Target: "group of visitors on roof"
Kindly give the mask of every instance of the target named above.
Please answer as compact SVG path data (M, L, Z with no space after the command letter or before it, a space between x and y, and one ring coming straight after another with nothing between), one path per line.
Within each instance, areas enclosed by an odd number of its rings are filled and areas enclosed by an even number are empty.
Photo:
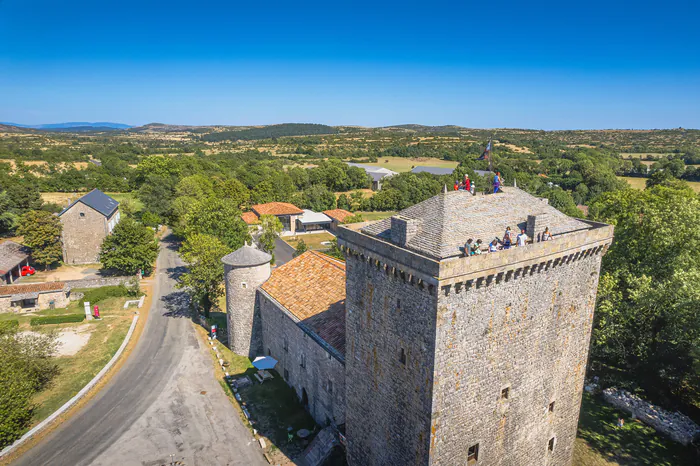
M464 180L460 182L461 181L455 181L454 188L455 191L467 191L471 193L473 195L475 192L475 187L471 182L467 173L464 176Z
M486 251L481 250L483 243L481 239L473 240L472 238L468 239L463 248L464 256L480 255L485 252L491 253L511 248L515 246L522 247L526 246L530 240L524 229L516 236L509 225L505 231L502 239L494 238L488 246ZM544 232L539 237L539 241L548 241L554 239L548 227L546 227Z

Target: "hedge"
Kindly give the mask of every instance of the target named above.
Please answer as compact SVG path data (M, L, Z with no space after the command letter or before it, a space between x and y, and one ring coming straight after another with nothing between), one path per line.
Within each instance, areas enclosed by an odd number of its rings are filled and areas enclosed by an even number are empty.
M65 315L61 315L40 317L33 318L29 321L31 326L51 324L69 323L76 322L82 322L85 318L85 314L69 314Z
M0 332L4 331L5 330L9 330L13 328L15 328L19 326L19 321L17 320L7 320L5 321L0 321Z
M89 290L84 292L84 297L82 298L82 302L89 302L94 304L111 297L121 297L128 296L128 290L126 286L122 285L117 285L115 286L106 286Z

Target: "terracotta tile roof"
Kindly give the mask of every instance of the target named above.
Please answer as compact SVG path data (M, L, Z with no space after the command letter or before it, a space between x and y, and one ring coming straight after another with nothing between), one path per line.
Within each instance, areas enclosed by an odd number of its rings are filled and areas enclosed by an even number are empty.
M341 209L335 209L323 211L323 213L335 220L341 223L345 221L346 218L352 216L353 214L347 210Z
M66 286L66 282L43 282L45 283L40 283L0 286L0 296L16 295L17 294L46 292L63 290Z
M244 222L250 225L252 224L256 224L259 222L259 218L257 214L256 213L251 211L252 212L244 212L241 216Z
M343 355L345 354L345 263L318 252L308 251L274 270L266 283L261 288L325 341Z
M279 202L271 202L272 203L253 205L252 210L259 215L289 215L302 214L303 210L289 203Z

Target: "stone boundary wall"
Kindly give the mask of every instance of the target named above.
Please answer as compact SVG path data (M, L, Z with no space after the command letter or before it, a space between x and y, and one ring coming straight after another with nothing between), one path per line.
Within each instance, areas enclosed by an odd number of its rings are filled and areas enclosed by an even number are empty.
M117 277L92 278L71 280L64 281L72 288L96 288L106 286L117 286L125 283L129 280L135 277L129 276L119 276Z
M608 388L603 391L603 397L606 401L614 406L631 414L646 424L648 424L656 430L668 436L673 440L686 446L693 442L693 440L700 437L700 427L689 418L681 413L677 412L671 412L645 401L637 396L626 391L613 388Z
M134 315L131 326L120 347L110 360L96 376L72 398L54 412L46 419L30 430L12 444L8 446L0 452L0 459L13 451L22 445L28 440L43 430L61 415L82 398L100 381L116 362L122 354L134 331L139 315Z

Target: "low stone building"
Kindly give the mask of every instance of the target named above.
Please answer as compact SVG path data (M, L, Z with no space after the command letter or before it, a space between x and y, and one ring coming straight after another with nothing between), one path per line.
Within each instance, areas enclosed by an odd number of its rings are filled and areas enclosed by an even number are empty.
M0 286L0 312L13 312L17 313L34 311L43 309L64 308L69 305L70 288L65 282L46 282L29 284Z
M335 209L323 211L324 214L331 218L332 222L330 228L332 231L336 231L340 225L344 223L347 218L353 216L353 214L346 210L337 208Z
M63 227L62 239L63 247L63 261L67 264L86 264L99 262L99 255L102 242L112 231L120 219L120 214L117 201L100 191L96 189L81 197L69 205L59 214Z
M568 217L541 200L513 187L501 193L474 196L464 191L446 192L402 211L388 219L368 224L340 225L337 241L346 258L345 264L316 252L307 252L270 273L269 256L248 246L225 257L229 343L234 352L251 356L269 354L280 361L277 368L318 423L335 425L345 432L349 465L569 465L573 454L596 297L601 258L612 240L612 226ZM501 236L508 225L514 230L525 229L530 239L527 245L466 258L460 249L468 239L482 239L485 244ZM545 227L555 236L553 240L542 241Z
M345 267L343 262L317 252L309 251L270 272L271 256L250 246L244 247L222 258L225 268L229 345L234 352L251 357L266 354L278 359L277 371L297 393L299 399L319 424L340 426L344 423L345 408L344 367L345 335L344 317Z
M29 265L30 249L17 243L8 240L0 244L0 283L12 284L16 280L21 277L21 270L23 266Z

